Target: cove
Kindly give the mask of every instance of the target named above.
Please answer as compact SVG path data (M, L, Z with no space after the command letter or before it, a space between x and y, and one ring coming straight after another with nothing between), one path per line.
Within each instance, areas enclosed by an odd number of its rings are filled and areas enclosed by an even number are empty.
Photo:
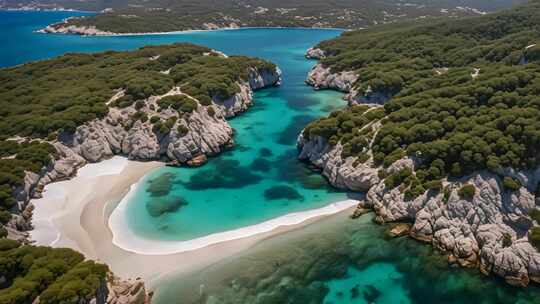
M304 79L314 62L304 59L305 50L320 41L340 35L340 30L283 29L248 29L159 35L137 36L89 37L38 34L34 31L54 21L52 15L61 20L67 16L67 12L0 12L17 25L18 44L9 43L1 57L10 59L0 64L7 65L59 55L68 52L92 52L111 49L118 50L131 49L150 44L164 44L178 42L188 42L208 46L231 55L238 54L260 57L276 63L283 71L283 86L263 90L255 93L253 107L229 122L235 130L235 148L214 158L201 168L163 168L151 173L140 182L123 212L125 218L124 225L114 225L113 233L125 233L128 229L131 236L150 240L173 241L183 241L256 224L291 213L323 207L331 203L346 200L346 194L329 187L324 179L296 160L296 137L307 123L345 105L339 93L327 91L315 95L312 89L304 84ZM28 48L28 44L40 47Z

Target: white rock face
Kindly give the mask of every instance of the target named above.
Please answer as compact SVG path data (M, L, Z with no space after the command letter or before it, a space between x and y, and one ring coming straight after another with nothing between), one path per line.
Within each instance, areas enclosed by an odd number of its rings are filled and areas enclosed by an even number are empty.
M322 137L318 137L308 140L302 135L298 139L297 145L299 149L299 159L309 161L317 167L322 169L322 173L334 187L356 191L366 191L379 182L379 180L376 168L372 168L370 163L360 164L354 167L355 158L349 157L345 160L341 158L342 148L340 144L334 147L330 147Z
M325 68L320 62L311 69L305 82L312 86L317 90L322 89L330 89L337 90L341 92L348 93L342 98L348 101L349 105L364 104L370 104L379 105L383 104L392 97L390 93L373 91L369 88L362 93L355 85L359 77L354 71L344 71L337 73L332 73L330 68Z
M351 71L346 71L338 73L332 73L329 68L325 68L321 63L315 65L309 73L305 82L312 86L316 89L333 89L348 93L352 89L358 78L358 75Z
M503 189L501 177L489 172L479 172L449 186L453 188L446 202L442 193L434 193L428 192L411 201L406 201L399 188L387 189L382 181L368 191L364 205L372 208L377 213L377 220L381 222L404 221L414 221L410 236L432 243L439 250L446 252L462 266L474 267L479 266L483 272L496 274L506 279L509 284L527 286L530 280L540 282L539 277L540 253L528 243L527 232L534 224L528 214L531 209L535 208L535 196L524 187L514 192ZM477 191L471 200L461 199L457 191L462 184L473 184Z
M318 60L323 59L326 57L326 53L322 49L316 48L309 48L306 52L305 57L309 59L314 59Z
M82 26L70 25L67 23L62 23L58 24L50 25L38 31L38 32L45 33L67 34L71 34L87 36L106 36L115 35L115 33L107 31L103 31L98 29L94 26Z
M95 120L77 128L73 138L68 138L62 141L66 145L89 162L96 162L117 154L127 155L130 159L145 160L157 160L163 157L183 163L201 154L213 155L222 151L224 147L232 144L233 131L225 119L234 116L246 110L252 103L253 90L280 84L281 78L281 72L278 68L274 71L265 70L252 70L249 74L248 82L238 83L241 91L224 101L214 97L213 107L216 113L213 117L208 114L208 107L200 105L194 112L177 120L167 134L161 134L153 130L153 125L148 121L144 122L136 121L129 130L125 129L122 123L128 121L136 111L132 106L125 109L111 108L105 119ZM145 101L145 107L139 110L146 113L148 117L159 116L163 122L177 114L172 110L156 111L158 107L157 102L160 97L155 96ZM187 134L179 134L178 128L181 124L188 129ZM184 94L175 88L165 95Z

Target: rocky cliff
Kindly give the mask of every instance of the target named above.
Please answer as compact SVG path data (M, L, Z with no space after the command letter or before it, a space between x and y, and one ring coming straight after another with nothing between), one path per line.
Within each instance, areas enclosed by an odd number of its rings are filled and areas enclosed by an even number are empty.
M313 86L315 90L326 89L333 89L347 94L342 98L348 101L349 105L362 104L383 104L391 98L391 95L387 92L381 92L372 90L369 86L364 90L360 89L358 81L359 75L353 71L332 72L330 67L325 67L323 63L317 63L310 71L306 79L306 84ZM324 59L327 55L323 50L315 48L310 48L306 53L306 58L319 60Z
M341 157L341 143L331 147L324 139L318 137L307 139L302 135L298 138L299 158L310 162L319 167L332 185L342 189L368 192L365 198L360 204L359 209L373 209L378 223L399 222L412 223L410 231L405 233L416 239L430 243L436 248L447 254L450 263L468 267L477 267L485 274L494 274L502 277L510 284L518 286L527 286L531 281L540 283L540 253L528 242L528 231L534 224L539 225L529 215L530 211L536 207L535 196L536 186L540 179L540 168L532 171L518 171L506 169L496 173L484 171L476 173L458 180L444 180L443 185L444 191L429 191L412 200L408 200L399 188L388 188L383 180L378 177L378 168L369 160L365 163L354 166L355 159L351 156L345 159ZM386 169L388 175L408 167L414 171L418 164L406 156ZM524 186L514 191L507 189L503 186L502 176L512 176ZM473 185L476 190L471 198L462 198L457 191L464 185Z

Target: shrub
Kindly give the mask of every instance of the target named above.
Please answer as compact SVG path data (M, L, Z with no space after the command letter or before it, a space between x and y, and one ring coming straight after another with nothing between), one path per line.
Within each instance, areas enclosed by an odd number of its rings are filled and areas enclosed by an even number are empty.
M144 108L145 104L145 102L141 100L137 101L135 104L135 108L136 110L140 110L140 109Z
M4 210L0 210L0 224L6 224L11 218L12 217L10 212Z
M529 211L529 213L530 217L534 220L539 224L540 224L540 210L535 208L534 208Z
M177 130L180 137L182 137L188 134L189 130L187 127L181 124L179 126L178 124Z
M467 184L463 186L462 186L458 191L459 196L464 199L469 199L473 198L476 191L475 186L471 184Z
M161 120L162 119L158 116L152 116L150 119L150 123L153 124L155 124Z
M424 184L424 187L429 190L441 191L443 187L442 182L441 180L432 180L434 181L429 181Z
M521 185L519 181L514 179L510 177L504 177L503 182L503 184L504 188L512 191L516 191L520 189L521 187Z
M0 225L0 239L3 238L7 237L8 236L8 232L6 228L2 225Z
M528 238L530 243L539 251L540 251L540 227L534 227L529 231Z
M167 96L160 99L157 103L161 109L169 108L169 107L179 112L188 113L192 113L198 107L197 102L190 98L184 95L174 95L170 96Z
M0 239L0 255L1 253L1 252L6 251L17 248L21 245L20 243L14 240L8 239Z
M208 106L207 111L208 115L212 117L214 117L216 112L215 113L215 109L211 106Z

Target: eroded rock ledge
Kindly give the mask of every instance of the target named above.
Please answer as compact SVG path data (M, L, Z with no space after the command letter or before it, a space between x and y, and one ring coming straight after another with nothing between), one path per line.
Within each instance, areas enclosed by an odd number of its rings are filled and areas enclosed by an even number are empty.
M412 200L407 200L399 188L388 188L378 175L378 168L372 164L371 159L363 164L355 164L355 157L341 158L341 145L330 146L322 137L308 139L301 135L298 140L299 158L310 162L320 168L331 184L342 189L367 192L365 199L359 204L359 210L370 209L375 212L377 222L382 223L403 222L412 224L409 235L414 238L431 244L447 255L450 263L466 267L477 267L485 274L493 274L503 277L509 284L517 286L526 286L531 282L540 283L540 253L528 242L528 231L534 224L539 225L529 215L530 210L536 207L535 196L536 186L540 179L540 168L529 171L516 171L508 168L496 173L481 171L458 180L444 181L443 186L446 191L429 191ZM415 160L405 157L385 170L390 174L409 167L414 171L418 164ZM523 187L515 191L504 188L501 176L510 176L520 181ZM476 189L474 195L468 199L462 198L457 191L465 184L473 185Z
M353 71L348 71L332 72L330 67L325 67L323 63L319 62L310 71L306 79L307 84L314 87L315 90L326 89L336 90L347 94L342 98L347 101L348 101L349 105L362 104L372 104L379 105L383 104L391 98L391 95L387 92L382 92L374 91L369 87L365 90L359 89L359 75ZM323 50L315 48L310 48L306 53L306 58L319 60L324 59L327 55Z

